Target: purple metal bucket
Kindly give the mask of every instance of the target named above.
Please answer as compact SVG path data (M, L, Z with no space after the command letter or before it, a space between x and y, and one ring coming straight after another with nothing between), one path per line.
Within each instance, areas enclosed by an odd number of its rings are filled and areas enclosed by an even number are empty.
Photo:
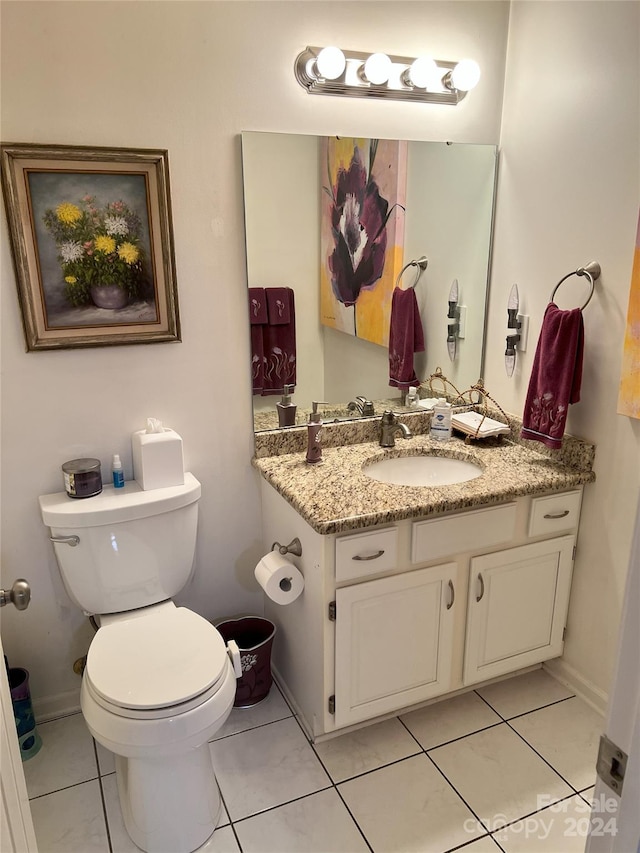
M273 623L263 617L242 617L237 619L227 620L215 625L225 641L234 640L239 648L243 675L237 681L234 707L250 707L264 700L268 695L272 684L271 663L271 651L276 628Z

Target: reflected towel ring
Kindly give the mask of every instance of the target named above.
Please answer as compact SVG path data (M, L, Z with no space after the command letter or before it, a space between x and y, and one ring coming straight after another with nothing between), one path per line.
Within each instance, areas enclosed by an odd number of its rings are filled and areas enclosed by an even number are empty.
M412 266L417 267L415 280L408 289L415 288L421 276L426 269L428 264L428 260L424 255L416 260L412 260L403 267L396 280L396 287L399 287L402 276L407 269Z
M594 293L595 287L595 282L600 277L601 268L598 262L589 262L587 265L569 273L560 280L551 293L550 302L554 302L554 297L559 287L565 280L574 275L585 276L589 279L590 285L590 292L587 299L580 309L582 311L587 307Z

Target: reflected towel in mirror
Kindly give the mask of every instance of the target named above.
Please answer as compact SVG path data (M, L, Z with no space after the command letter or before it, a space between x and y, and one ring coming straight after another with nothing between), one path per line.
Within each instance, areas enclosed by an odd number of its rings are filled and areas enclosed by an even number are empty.
M414 288L406 290L395 288L393 293L390 324L389 345L389 385L405 390L412 386L417 386L421 383L416 376L414 366L414 354L425 350L423 328Z

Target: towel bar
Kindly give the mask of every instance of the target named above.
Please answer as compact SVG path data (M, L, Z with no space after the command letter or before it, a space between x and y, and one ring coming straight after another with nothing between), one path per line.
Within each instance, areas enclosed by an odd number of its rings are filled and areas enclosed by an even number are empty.
M587 299L580 309L582 311L587 307L594 293L595 286L595 282L600 277L601 269L599 263L592 261L585 266L569 273L562 278L557 284L551 293L550 302L553 302L555 294L560 286L565 280L574 275L585 276L590 280L590 292Z
M428 264L428 260L424 255L416 260L412 260L404 266L397 277L395 286L399 287L402 276L407 269L412 266L416 266L418 268L416 272L416 277L414 281L410 286L410 288L415 288L422 274L426 269Z

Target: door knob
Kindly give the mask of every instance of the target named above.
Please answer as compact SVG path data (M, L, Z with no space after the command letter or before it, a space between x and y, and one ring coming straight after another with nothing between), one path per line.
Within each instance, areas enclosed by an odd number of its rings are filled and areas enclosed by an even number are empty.
M18 610L25 610L29 604L31 596L31 591L29 583L24 579L21 578L14 581L12 587L8 590L0 589L0 607L4 607L7 603L13 603Z

